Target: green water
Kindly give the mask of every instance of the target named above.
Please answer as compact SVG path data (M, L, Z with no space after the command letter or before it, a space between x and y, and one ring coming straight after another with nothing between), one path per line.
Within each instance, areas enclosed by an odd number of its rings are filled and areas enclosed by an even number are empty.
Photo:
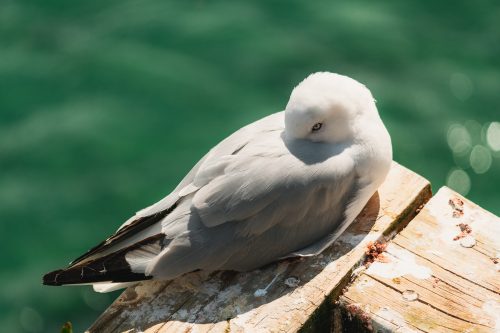
M197 160L218 141L245 124L283 108L294 85L312 71L327 70L350 75L369 86L377 100L379 109L393 139L394 159L431 180L435 191L447 182L490 211L499 214L500 153L492 149L499 134L488 123L500 120L500 6L493 1L386 1L253 1L245 4L232 1L72 1L0 1L0 217L1 253L0 326L4 332L55 332L67 320L74 322L77 332L87 327L118 294L98 295L86 287L41 287L41 274L65 264L110 233L133 212L165 196ZM457 168L464 169L449 179L448 174Z

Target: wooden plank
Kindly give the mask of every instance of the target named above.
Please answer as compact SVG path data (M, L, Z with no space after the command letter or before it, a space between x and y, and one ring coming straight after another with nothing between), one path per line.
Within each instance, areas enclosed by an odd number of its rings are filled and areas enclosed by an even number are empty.
M318 331L330 329L333 300L337 298L342 288L351 278L351 271L363 259L366 243L384 237L388 238L405 225L431 196L429 181L394 162L387 179L353 224L335 244L319 256L297 260L288 260L273 264L258 270L246 273L219 272L204 276L199 273L192 273L176 280L164 282L150 281L127 289L96 321L88 332L124 332L128 331L161 332L254 332L275 331L296 332L300 330Z
M500 248L500 219L445 187L434 196L420 213L389 243L383 256L383 262L375 262L359 276L340 299L342 323L338 325L338 332L347 332L355 326L359 332L367 331L398 332L408 331L425 332L500 332L500 277L498 259Z

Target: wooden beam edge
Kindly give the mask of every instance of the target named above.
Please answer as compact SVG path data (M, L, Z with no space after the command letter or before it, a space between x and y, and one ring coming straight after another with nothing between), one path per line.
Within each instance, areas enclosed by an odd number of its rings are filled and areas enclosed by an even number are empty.
M409 192L404 201L404 209L397 214L388 210L381 210L377 219L382 219L379 230L373 229L370 233L373 237L369 239L386 242L391 239L411 221L421 208L432 196L430 183L422 177L394 162L391 170L397 174L403 174L404 178L397 178L400 183L395 182L390 186L384 188L383 192L394 193L399 193L400 186ZM300 321L289 327L284 328L285 331L296 332L313 332L335 324L335 319L331 317L336 307L334 303L339 297L343 288L352 281L353 272L364 260L364 246L358 246L348 255L349 264L341 268L333 279L334 285L325 288L325 297L320 299L320 303L313 309L306 311ZM123 307L120 303L121 298L128 299L127 293L135 288L129 288L121 294L115 302L105 311L100 315L88 331L96 332L114 330L118 329L127 318L121 318ZM397 196L392 195L390 200L399 201ZM231 325L231 330L239 331L237 326ZM215 327L218 323L214 323L214 331L219 331ZM134 304L126 304L128 308ZM151 302L154 297L149 295Z
M340 297L335 308L333 310L333 317L334 323L332 331L336 333L347 332L370 332L374 331L393 332L431 332L435 330L431 325L427 323L422 327L417 327L413 321L406 321L405 326L401 326L397 319L396 322L389 321L375 313L373 304L367 303L359 303L359 299L348 294ZM498 219L496 215L486 210L480 206L446 186L441 186L432 198L433 200L426 207L427 211L422 213L433 215L437 213L429 213L429 210L433 210L438 204L438 198L442 202L449 202L445 197L451 198L453 197L463 200L464 206L469 206L465 210L469 211L471 208L480 210L483 215ZM480 320L474 323L466 320L463 315L454 315L455 313L442 312L437 315L434 315L434 319L439 317L441 319L444 313L452 319L462 320L465 325L468 325L467 332L474 332L478 331L490 332L485 323ZM393 286L369 274L364 273L360 276L366 276L380 287L385 287L389 290L396 290ZM432 303L425 301L421 301L422 307L427 307L428 311L435 310L442 311L446 308L441 308ZM441 267L442 271L447 271L455 275L461 280L467 277L448 270L451 268ZM478 291L474 288L485 288L479 284L470 290L474 290L474 297L479 300ZM404 320L402 313L394 312L393 318ZM488 302L494 302L494 290L492 294L485 298ZM356 286L361 279L356 278L350 285ZM391 239L395 237L403 228L396 230ZM406 227L418 214L415 214L405 226ZM436 277L437 281L447 281L441 277ZM471 313L472 318L476 318L477 314ZM446 217L437 215L436 218L444 218ZM419 257L424 260L430 260L429 258ZM399 243L395 242L396 246L400 246L404 249ZM471 221L476 223L482 219ZM415 223L422 222L417 219ZM457 218L456 223L461 221ZM450 199L450 206L453 207ZM491 316L491 312L486 314ZM381 301L377 298L372 298L374 299ZM493 328L492 332L497 330ZM412 225L412 229L416 225ZM479 228L482 231L486 230ZM466 219L465 222L470 221ZM476 281L470 283L476 283Z
M334 289L332 293L327 296L324 301L312 314L299 331L299 333L324 331L325 327L329 327L332 332L341 332L334 329L341 327L341 317L347 314L340 309L340 304L338 300L347 286L354 282L355 276L354 271L363 264L365 258L364 254L360 256L357 264L352 267L343 277ZM392 239L403 229L407 226L432 197L431 184L425 179L427 184L421 189L407 208L394 219L376 240L377 241L385 243Z

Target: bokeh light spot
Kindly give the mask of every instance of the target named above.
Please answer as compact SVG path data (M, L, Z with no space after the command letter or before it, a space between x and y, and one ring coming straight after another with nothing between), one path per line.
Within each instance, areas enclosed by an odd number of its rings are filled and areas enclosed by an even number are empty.
M457 154L462 154L466 153L470 150L471 146L471 137L467 129L463 126L459 124L454 124L449 127L447 134L447 138L448 144L452 151Z
M492 122L488 127L487 131L486 132L486 141L489 147L495 152L500 151L500 123L498 122Z
M452 169L449 173L446 182L447 186L465 196L469 191L471 187L471 181L469 176L464 170L460 169Z
M29 307L25 307L21 310L19 320L20 318L20 323L22 327L25 331L35 333L43 331L43 319L39 313L35 310Z
M471 152L470 159L470 164L475 173L480 174L484 173L490 169L492 162L492 158L489 149L481 145L475 145Z

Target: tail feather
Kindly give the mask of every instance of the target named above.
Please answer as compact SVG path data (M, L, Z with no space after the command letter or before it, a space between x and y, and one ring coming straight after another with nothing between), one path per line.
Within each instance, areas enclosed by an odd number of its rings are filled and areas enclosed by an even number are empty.
M97 283L93 284L93 288L95 292L104 293L106 293L121 289L127 288L131 286L133 286L137 284L137 282L124 282L122 283Z
M149 256L150 261L162 250L165 234L157 234L141 241L135 244L104 256L87 261L48 273L43 278L43 284L55 286L75 284L89 284L103 282L129 282L147 280L153 278L144 274L145 268L144 262L148 259L143 256L146 252ZM141 255L140 265L135 263L133 255L136 253Z

